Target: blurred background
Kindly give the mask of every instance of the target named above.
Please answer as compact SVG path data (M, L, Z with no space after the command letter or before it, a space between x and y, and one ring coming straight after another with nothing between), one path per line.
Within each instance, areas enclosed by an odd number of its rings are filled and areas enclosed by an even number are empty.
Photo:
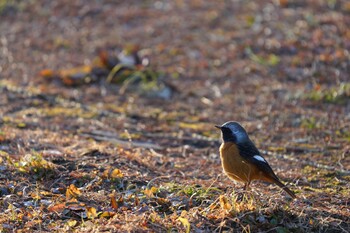
M192 124L203 123L186 127L207 131L206 136L211 135L212 124L233 120L246 122L248 127L263 129L265 140L274 140L271 130L283 133L287 142L293 139L306 137L305 128L321 129L323 133L309 139L315 142L329 139L323 128L348 136L350 112L349 97L349 55L350 43L349 18L350 4L346 1L327 0L301 1L277 0L273 1L226 1L212 2L196 0L191 1L15 1L2 0L0 6L1 55L0 60L1 79L9 84L40 90L48 94L58 94L72 100L91 101L93 105L127 105L130 114L152 116L161 121L179 121ZM96 58L102 60L101 51L107 53L114 67L113 60L126 50L146 60L151 70L155 72L152 80L162 76L155 91L151 88L141 91L148 98L140 97L139 87L129 89L121 84L128 78L121 79L115 84L106 81L110 69L95 79L95 83L79 81L96 66ZM140 108L147 105L147 109Z

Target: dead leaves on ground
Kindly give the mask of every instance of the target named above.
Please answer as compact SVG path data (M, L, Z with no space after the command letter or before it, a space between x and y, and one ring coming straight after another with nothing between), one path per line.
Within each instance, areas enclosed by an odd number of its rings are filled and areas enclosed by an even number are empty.
M7 161L13 166L20 172L27 173L33 175L33 178L38 179L42 179L46 177L55 175L56 173L56 166L52 163L44 159L42 155L40 153L34 152L30 154L27 154L24 156L18 161L14 161L9 157L7 157Z
M135 72L139 71L141 72L146 71L146 67L148 64L148 62L142 62L143 59L146 60L147 58L140 58L139 52L136 47L131 47L133 48L123 50L121 53L114 49L106 50L100 50L98 57L95 58L92 65L85 65L77 67L66 69L62 69L58 71L47 69L41 70L39 73L40 76L49 79L54 79L61 80L64 85L69 86L77 86L97 82L104 79L108 82L112 82L121 83Z
M287 151L297 160L301 161L301 149L307 160L320 162L317 152L300 144L290 150L284 144L300 138L315 138L315 145L322 144L325 130L328 142L349 141L349 128L336 129L338 122L347 123L341 116L347 112L345 106L349 99L349 88L346 74L349 67L347 41L349 34L346 25L349 4L342 1L318 1L311 4L283 0L270 2L238 1L228 4L223 1L214 5L202 2L192 9L185 1L175 7L168 3L164 20L170 19L182 27L170 42L161 33L164 25L156 23L151 31L157 37L156 41L145 40L143 32L133 34L133 40L145 46L154 46L158 64L157 72L135 55L140 50L116 52L112 49L101 50L95 59L79 57L80 61L87 60L92 64L55 70L41 70L40 75L45 78L29 80L35 84L46 78L48 82L37 92L38 96L28 104L21 101L28 99L28 95L15 95L11 89L1 88L1 97L9 98L4 107L19 99L18 104L6 110L6 116L0 119L1 126L18 129L14 134L24 135L25 147L42 146L38 138L45 138L46 134L39 133L26 142L25 134L32 136L30 124L36 114L45 116L36 117L38 131L47 125L41 123L54 116L65 120L55 122L60 130L72 127L66 120L79 119L68 134L75 134L77 128L82 129L87 137L84 144L90 144L91 137L97 141L119 138L90 132L106 132L104 126L119 129L131 126L138 132L120 136L125 139L159 141L164 136L146 136L156 132L174 132L170 139L162 144L169 148L169 141L175 141L184 133L194 141L199 141L189 133L219 137L210 130L204 131L207 125L197 123L232 117L231 110L236 118L262 127L254 136L274 145L276 151ZM239 202L236 196L221 188L229 182L220 180L215 183L221 190L210 189L203 184L220 170L215 166L218 158L212 156L214 149L204 141L202 150L184 148L183 154L173 154L165 150L146 159L129 154L127 161L115 162L119 166L106 166L113 161L98 154L90 157L91 163L77 159L70 163L75 168L57 172L57 166L51 166L48 159L31 152L11 165L1 166L1 173L6 179L1 190L6 218L1 217L2 227L11 230L8 226L18 224L13 229L27 226L32 230L53 230L46 222L63 221L68 229L77 229L84 224L107 220L119 226L133 219L133 230L139 219L142 229L171 231L173 226L184 231L229 231L236 228L245 231L269 230L287 231L279 225L284 224L297 230L322 231L328 224L336 226L337 222L348 219L347 203L343 200L348 194L347 184L348 177L330 174L324 175L317 170L306 171L284 158L279 164L282 171L298 169L302 174L288 173L290 177L298 186L300 193L311 199L291 207L279 197L277 209L273 197L261 197L266 203L260 203L252 198ZM155 112L150 105L143 111L135 111L125 117L106 117L98 112L106 110L124 114L126 109L137 109L144 105L144 99L132 99L133 104L116 101L116 95L108 95L97 102L109 102L101 108L94 108L79 97L85 94L95 103L99 86L91 83L101 83L126 94L134 86L146 89L159 84L158 67L170 72L178 72L190 78L181 78L179 87L190 94L179 103L157 105ZM135 5L123 12L132 32L141 21L153 26L152 18L158 22L161 10L146 9L151 2L141 6ZM47 98L45 91L53 89L61 96L70 96L71 88L62 88L57 83L76 88L73 99L87 109L73 108L67 109L65 103L57 106L55 101L48 101L48 105L41 106L41 97ZM321 155L328 164L336 164L335 168L347 168L347 157L338 149ZM28 73L22 77L32 76L32 70L19 61L17 66L8 65L3 66L5 77L8 72L14 81L19 80L18 86L26 84L10 66ZM71 145L70 153L73 157L78 148L73 143L86 139L55 131L66 140L55 140L59 146ZM160 173L155 166L162 167L161 172L183 176L179 180L146 184ZM22 149L13 150L5 147L9 140L6 131L0 133L0 142L12 156L17 156ZM30 34L21 54L31 54L33 42L41 43ZM332 113L323 117L316 110L303 108L310 102L313 108L327 107L329 102L337 107L321 109ZM18 59L21 55L8 42L5 34L2 45ZM99 17L99 11L104 12L99 3L96 12L90 4L85 4L82 12L88 11ZM195 160L196 170L182 165ZM95 46L93 37L88 42L89 51ZM85 31L77 17L77 31ZM86 128L91 122L84 119L98 120L93 127ZM132 146L146 148L146 145L133 141ZM299 116L284 114L289 105L288 111L297 112ZM296 100L292 94L297 88L301 93ZM169 89L165 89L158 95L169 96ZM325 204L324 209L315 209L314 204ZM13 25L18 31L25 35L20 25ZM54 43L65 46L66 41L58 40ZM175 124L183 118L187 118L186 123ZM181 140L176 146L187 144L186 140ZM40 53L40 49L34 49L34 56ZM6 156L2 156L0 163L6 162ZM65 52L74 53L80 50L73 49ZM55 62L44 66L58 66ZM192 115L201 116L190 121ZM12 120L16 114L21 120ZM104 16L110 17L114 14L110 12ZM15 42L19 35L9 40ZM51 20L61 20L58 13L56 18ZM114 145L121 141L109 141ZM146 169L140 168L144 164L148 165ZM121 42L126 38L120 35ZM29 60L38 61L38 57ZM21 142L15 138L14 143ZM273 129L284 129L278 132ZM300 130L301 134L293 132Z
M103 50L100 51L98 57L95 58L91 65L87 65L56 71L49 69L44 69L39 72L40 76L52 82L56 80L61 81L65 86L75 87L86 84L96 83L102 81L106 83L120 84L119 93L123 94L133 86L138 86L138 89L143 90L140 92L149 92L156 96L167 99L171 98L172 92L172 88L164 80L164 73L153 70L149 66L149 59L145 56L141 56L137 46L129 46L120 52L115 49Z
M87 202L79 199L82 195L82 191L73 184L72 184L67 187L66 192L65 200L49 206L48 209L51 212L58 214L63 218L79 221L82 219L93 219L101 216L104 217L113 217L113 211L98 211L96 206L93 206Z
M153 213L147 220L143 222L143 228L150 224L154 224L161 221L160 213L167 215L172 219L172 224L179 223L185 230L185 232L190 232L192 228L190 220L191 218L184 205L197 205L201 203L197 200L211 196L218 191L199 187L195 187L187 186L185 187L170 185L159 187L154 186L137 189L133 189L121 192L113 190L110 194L105 194L105 200L109 200L109 204L106 206L95 205L92 200L85 198L89 195L84 194L83 188L77 188L74 184L70 184L66 189L64 199L62 196L56 199L56 203L51 205L47 208L49 212L56 214L62 219L68 219L66 225L72 229L78 227L82 224L82 220L86 221L89 220L92 224L95 219L109 219L116 215L123 213L128 213L132 211L141 215L148 213ZM119 177L122 172L116 169L105 169L109 172L103 173L106 179L112 176ZM220 195L220 204L221 206L225 199L225 203L219 211L227 211L231 205L226 197ZM217 215L214 219L230 216L230 212L222 212L223 214ZM174 192L183 197L182 201L177 195L173 196ZM216 210L215 209L208 209L209 211ZM177 201L180 204L176 205Z
M104 171L103 176L104 178L115 179L122 178L124 176L122 172L117 168L109 168Z

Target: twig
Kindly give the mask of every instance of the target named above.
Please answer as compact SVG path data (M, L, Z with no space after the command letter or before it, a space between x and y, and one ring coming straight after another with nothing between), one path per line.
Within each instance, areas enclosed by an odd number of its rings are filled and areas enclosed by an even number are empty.
M172 177L169 175L167 176L160 176L156 177L149 181L146 187L146 189L149 189L150 185L156 180L159 179L168 178Z
M80 134L83 136L90 137L96 140L101 141L106 141L120 145L128 148L133 147L131 146L138 147L152 149L162 149L164 148L160 146L152 143L147 142L135 141L130 142L128 139L128 141L122 140L117 138L117 135L112 132L96 130L97 131L88 132Z

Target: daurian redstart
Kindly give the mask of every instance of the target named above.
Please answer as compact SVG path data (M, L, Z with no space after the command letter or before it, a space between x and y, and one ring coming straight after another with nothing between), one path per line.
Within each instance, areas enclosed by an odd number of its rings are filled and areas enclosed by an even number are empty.
M245 183L245 187L246 189L253 180L261 180L276 184L289 194L292 198L296 198L295 194L283 184L275 174L270 166L260 153L254 144L250 139L244 128L237 122L230 121L225 123L221 126L214 126L221 130L223 142L220 147L220 155L224 172L231 179Z

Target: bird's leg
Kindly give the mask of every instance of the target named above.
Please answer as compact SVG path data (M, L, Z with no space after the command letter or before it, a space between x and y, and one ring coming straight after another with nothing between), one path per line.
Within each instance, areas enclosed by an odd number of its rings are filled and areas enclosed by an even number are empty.
M239 193L237 199L237 201L241 201L239 202L243 201L244 197L246 191L249 186L250 182L248 182L244 184L243 188L243 192Z
M248 188L249 190L250 181L248 181L248 182L244 184L243 191L239 196L238 195L237 201L242 201L247 193Z
M244 191L246 191L249 187L250 182L249 182L245 183L245 184L243 188Z
M250 181L247 182L247 184L246 182L243 188L243 191L244 193L249 189Z

